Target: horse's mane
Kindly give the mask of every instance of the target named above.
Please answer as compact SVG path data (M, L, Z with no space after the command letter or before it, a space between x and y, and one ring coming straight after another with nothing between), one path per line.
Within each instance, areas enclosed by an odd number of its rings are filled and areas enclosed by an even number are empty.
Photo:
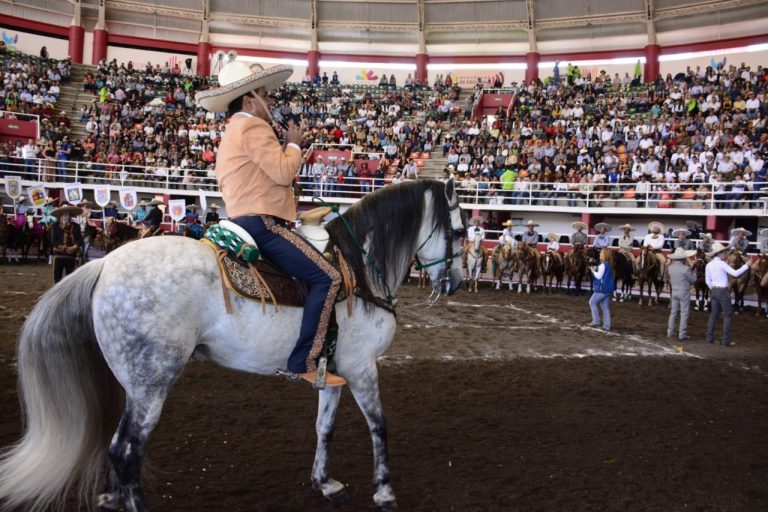
M423 221L425 193L431 190L434 201L431 221L438 226L433 236L442 237L450 225L450 214L448 201L445 196L445 183L434 180L417 180L389 186L368 195L348 209L342 216L354 235L354 239L341 218L334 219L325 226L331 238L341 251L357 278L357 285L363 294L372 295L366 279L368 263L355 241L367 246L368 259L379 268L373 272L375 282L383 289L396 278L401 271L410 265L418 243L425 242L417 239Z

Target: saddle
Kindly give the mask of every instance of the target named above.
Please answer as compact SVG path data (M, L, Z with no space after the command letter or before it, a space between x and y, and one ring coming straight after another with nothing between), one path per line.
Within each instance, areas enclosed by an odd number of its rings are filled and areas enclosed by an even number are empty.
M211 247L217 255L227 313L232 314L232 307L227 289L243 298L261 302L265 308L268 301L277 309L280 305L294 307L303 307L308 293L308 287L306 283L286 273L272 263L262 258L254 240L245 230L233 222L223 220L208 229L201 241ZM328 237L327 232L321 227L312 223L330 213L330 208L318 208L300 216L304 223L303 227L318 228L307 230L298 229L299 235L309 230L314 237L308 240L313 246L327 249ZM340 251L332 250L323 254L341 273L344 283L335 299L337 303L352 295L354 284L350 270ZM348 311L351 315L352 304L348 301Z

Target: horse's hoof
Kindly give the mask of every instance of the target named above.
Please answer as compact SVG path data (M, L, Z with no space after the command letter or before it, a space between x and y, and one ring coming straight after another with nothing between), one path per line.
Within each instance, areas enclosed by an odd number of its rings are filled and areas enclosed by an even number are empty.
M325 496L332 504L336 505L340 505L347 502L349 500L349 496L346 488L342 488L342 489L338 491Z
M97 507L98 512L109 512L113 511L118 510L120 504L119 493L106 493L98 496Z
M313 489L321 491L324 497L334 504L340 504L348 501L349 496L345 487L342 483L337 481L332 478L328 478L323 482L313 481L312 485Z
M386 512L391 511L397 510L397 504L395 500L394 500L383 502L379 504L378 505L381 510Z
M397 509L396 499L389 485L386 485L375 493L373 497L375 503L381 510L388 511L392 511Z

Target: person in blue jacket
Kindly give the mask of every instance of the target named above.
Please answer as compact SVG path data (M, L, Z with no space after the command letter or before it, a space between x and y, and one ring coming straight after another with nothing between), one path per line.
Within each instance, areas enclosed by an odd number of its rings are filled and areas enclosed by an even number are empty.
M590 326L600 327L600 321L598 308L598 304L603 313L603 319L602 328L607 331L610 331L611 323L609 306L611 301L611 297L615 288L615 282L614 273L612 267L612 251L607 248L603 248L600 253L600 263L597 268L593 267L591 268L594 278L593 294L589 301L591 311L592 319Z

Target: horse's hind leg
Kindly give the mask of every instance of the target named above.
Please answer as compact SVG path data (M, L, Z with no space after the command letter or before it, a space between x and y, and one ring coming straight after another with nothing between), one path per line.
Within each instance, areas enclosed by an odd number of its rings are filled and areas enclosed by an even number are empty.
M374 464L374 483L376 490L373 498L376 505L384 510L393 510L397 507L395 496L390 484L390 473L388 459L386 421L380 401L377 368L372 367L356 378L350 378L349 383L354 397L367 422L372 437Z
M348 497L344 485L328 476L327 471L327 466L329 447L333 437L336 412L339 404L342 387L329 387L319 392L318 414L316 423L317 443L315 458L311 477L313 488L321 491L325 497L335 504L345 502Z

